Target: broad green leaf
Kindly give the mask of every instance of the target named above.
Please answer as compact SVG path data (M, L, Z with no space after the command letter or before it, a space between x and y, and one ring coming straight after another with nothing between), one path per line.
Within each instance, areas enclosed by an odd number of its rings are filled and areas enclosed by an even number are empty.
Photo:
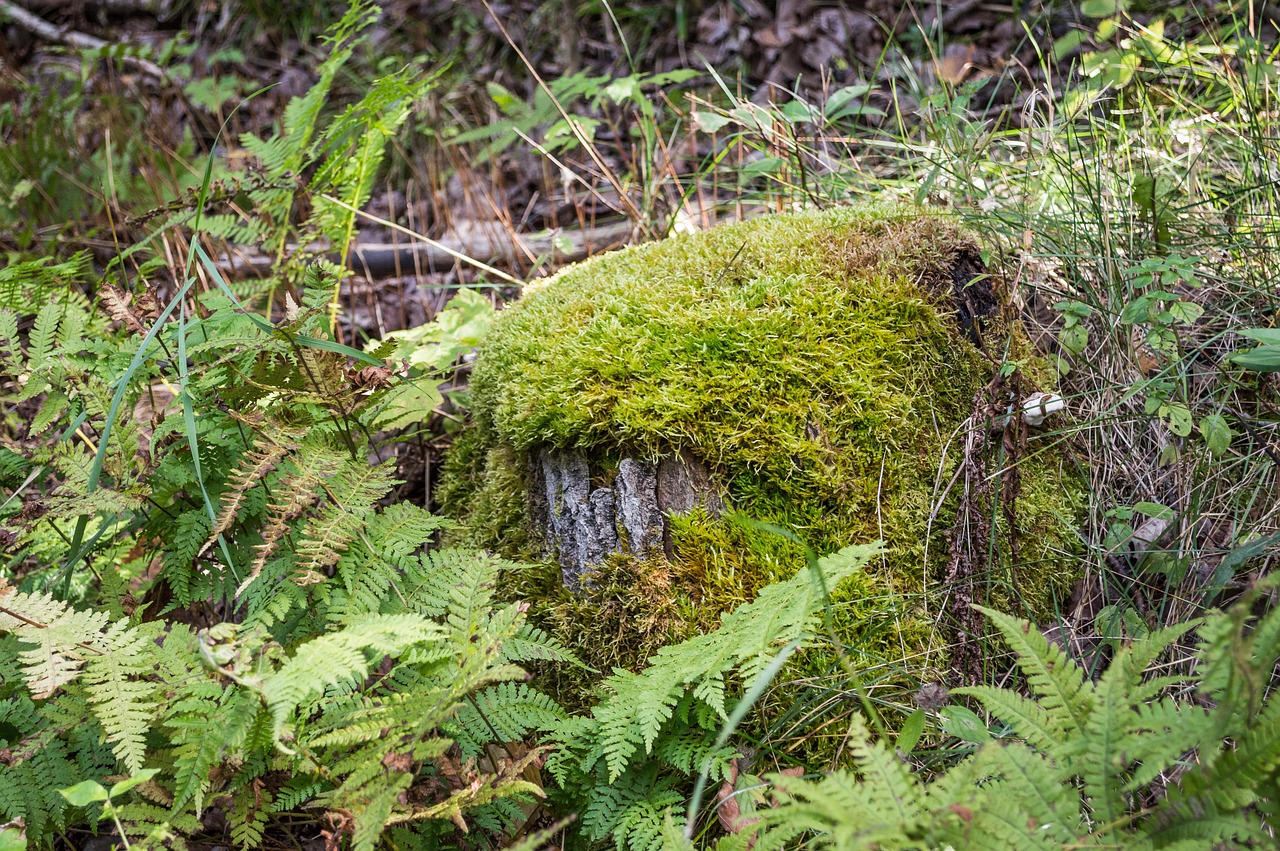
M1088 343L1089 336L1087 328L1082 325L1074 325L1064 328L1059 334L1059 340L1064 349L1073 354L1079 354L1085 349Z
M615 103L621 103L626 100L634 100L638 101L644 97L641 90L639 81L635 75L630 75L615 80L603 89L603 96Z
M1132 324L1146 320L1148 316L1149 306L1151 300L1150 296L1144 295L1136 298L1125 305L1120 314L1119 321L1124 324Z
M1052 47L1052 53L1055 60L1060 60L1067 55L1076 49L1088 39L1088 34L1082 30L1071 30L1065 35L1055 40Z
M1133 506L1133 510L1148 517L1166 520L1171 520L1174 516L1173 511L1168 507L1158 502L1142 501L1137 503Z
M1071 300L1055 302L1054 309L1065 314L1082 318L1088 317L1092 314L1093 310L1092 306L1083 302Z
M1197 304L1189 302L1177 301L1168 306L1168 311L1176 320L1185 324L1192 324L1200 318L1204 314L1204 309Z
M782 106L779 111L791 123L807 122L818 123L819 115L817 109L800 100L791 100Z
M855 99L863 97L872 90L868 84L845 86L835 91L827 98L824 111L829 118L843 107Z
M1225 454L1229 447L1234 434L1223 416L1217 414L1211 414L1201 419L1199 429L1206 446L1215 457L1220 457Z
M707 112L694 112L693 117L694 123L697 129L706 133L714 133L720 130L731 122L731 118L717 113Z
M375 425L380 430L397 430L426 420L443 399L438 389L440 381L425 379L406 381L391 389L384 398L385 407L378 413Z
M0 829L0 851L25 851L27 845L24 831L18 827L4 827Z
M785 164L784 160L778 157L764 157L742 167L739 172L742 177L747 179L765 175L771 175L781 169Z
M1163 414L1167 420L1171 431L1177 436L1184 437L1190 434L1193 427L1193 421L1191 413L1187 407L1180 403L1169 403L1163 406Z
M525 106L524 102L511 93L508 89L495 82L490 82L486 84L486 91L502 112L507 116L519 114Z
M1240 366L1250 370L1261 372L1275 372L1280 371L1280 345L1263 345L1250 350L1236 353L1230 356L1230 360Z
M645 76L642 81L643 85L659 87L671 84L680 84L701 76L704 71L688 68L678 68L670 71L653 74Z
M87 780L68 788L59 790L60 794L74 807L85 807L93 803L99 803L109 800L109 795L107 789L97 782L92 780Z
M1245 337L1260 343L1280 346L1280 328L1252 328L1240 330L1238 333Z
M952 705L944 709L944 731L948 734L970 743L981 745L991 740L990 732L977 714L963 706Z
M116 783L111 788L109 794L110 798L114 798L127 792L150 779L159 773L159 769L152 768L139 771L132 776Z
M904 723L897 740L897 747L905 753L911 753L919 742L925 728L926 716L924 709L916 709L907 719Z

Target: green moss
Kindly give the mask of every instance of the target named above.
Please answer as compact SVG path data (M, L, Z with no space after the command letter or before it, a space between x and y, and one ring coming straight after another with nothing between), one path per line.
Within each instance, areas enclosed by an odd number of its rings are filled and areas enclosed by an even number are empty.
M450 468L474 488L460 514L479 538L496 546L531 541L523 514L526 453L543 448L574 449L598 460L625 454L653 460L685 450L710 464L736 513L790 529L816 550L829 551L852 542L886 539L890 552L867 578L835 593L849 640L871 655L921 658L923 645L947 638L912 618L937 616L939 582L955 493L932 515L958 458L957 432L993 371L992 363L956 326L952 271L959 257L977 254L972 239L943 219L914 209L844 210L770 217L617 252L568 269L530 290L500 317L476 364L472 387L481 446L467 446L468 460ZM663 567L672 597L658 602L639 593L634 610L617 602L640 582L615 582L619 569L640 575L656 566L620 557L607 581L577 597L534 600L535 611L570 631L613 605L640 623L664 623L662 630L605 636L593 629L585 645L561 634L599 667L643 655L603 648L605 639L648 646L646 636L687 632L670 617L699 630L804 562L802 546L749 524L697 512L670 522L671 565ZM1056 453L1043 453L1025 467L1017 526L1024 533L1018 562L992 583L1017 587L1030 614L1045 615L1073 577L1054 551L1070 549L1079 496ZM987 330L1003 346L1007 330ZM893 629L885 630L883 612L892 612Z

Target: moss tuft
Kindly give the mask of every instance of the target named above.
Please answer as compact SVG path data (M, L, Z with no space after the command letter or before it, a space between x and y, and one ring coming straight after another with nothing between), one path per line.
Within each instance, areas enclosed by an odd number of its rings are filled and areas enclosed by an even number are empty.
M579 451L605 472L623 455L652 461L686 452L706 463L723 486L732 512L789 529L819 552L883 537L890 552L868 577L837 593L846 630L875 642L871 654L919 657L933 631L910 619L940 603L925 594L945 566L951 497L935 505L957 462L957 432L992 373L992 363L971 340L979 317L992 313L992 299L973 238L943 218L913 209L851 209L768 217L620 251L574 267L536 286L501 314L477 361L472 386L480 445L466 446L467 460L450 463L456 495L474 489L457 514L490 545L530 545L526 483L529 454L548 449ZM608 637L638 649L660 634L673 636L714 625L720 613L752 598L762 585L792 574L803 561L802 546L753 525L700 510L668 521L666 564L618 556L594 591L532 601L546 623L580 629L613 604L637 629ZM1024 472L1017 522L1023 534L1019 564L1010 567L1028 613L1043 616L1073 578L1055 552L1072 549L1072 524L1080 505L1075 482L1054 452L1035 454ZM598 668L644 656L602 646L605 636L592 628L587 647L565 635ZM889 638L875 607L892 612L896 627ZM1009 330L991 326L985 336L1003 345ZM653 582L618 581L619 573L653 577ZM659 601L647 592L660 585L671 591Z

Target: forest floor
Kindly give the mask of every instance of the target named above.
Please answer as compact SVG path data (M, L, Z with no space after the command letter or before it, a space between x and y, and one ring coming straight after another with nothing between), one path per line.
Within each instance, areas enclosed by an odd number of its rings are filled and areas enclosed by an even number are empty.
M1077 553L1082 580L1044 632L1086 665L1099 665L1135 637L1165 637L1252 592L1280 557L1280 332L1279 32L1272 7L1253 3L935 3L703 0L625 6L552 0L389 0L356 15L343 4L164 0L0 0L0 319L13 314L10 373L2 377L4 518L0 595L35 589L124 618L152 607L174 624L208 628L252 608L354 606L361 588L321 600L335 562L305 575L272 605L254 587L275 548L314 529L332 495L299 448L328 428L351 449L395 453L395 492L354 491L370 513L403 503L434 510L441 460L466 418L469 351L482 335L487 307L516 299L525 283L615 248L772 212L896 200L939 210L978 236L1005 309L1022 321L1067 412L1050 433L1076 455L1088 492ZM260 796L333 795L333 776L313 788L283 786L264 758L225 810L248 845L268 821ZM396 352L422 351L423 391L364 349L394 331L426 327ZM955 725L923 734L935 751L902 750L923 777L973 743ZM317 849L361 830L337 807L298 834ZM252 655L233 633L199 648L225 674ZM412 793L438 800L465 787L454 757ZM1010 600L1018 590L994 550L968 554ZM337 615L298 627L282 653L332 638ZM201 464L218 464L229 508L215 513ZM266 482L310 486L313 503L280 504ZM70 327L40 313L60 297L91 319ZM191 766L180 732L158 750L165 765ZM832 700L843 723L862 693L843 682ZM73 735L76 724L50 720L21 741ZM179 349L130 360L131 335L166 346ZM289 811L272 813L270 841L294 840ZM321 373L287 383L272 369L295 361ZM1187 638L1161 663L1184 672L1194 651ZM249 576L210 578L233 551ZM45 697L76 678L65 671L36 681ZM115 747L141 766L142 734ZM907 693L885 702L889 711L916 718ZM13 743L0 749L0 769L25 761ZM204 348L183 355L190 327L205 331ZM342 388L319 402L305 392L333 379ZM239 339L276 353L251 364ZM122 404L132 425L108 441ZM370 397L395 403L364 422ZM93 495L101 477L122 501ZM516 832L555 821L543 811ZM90 527L87 516L134 520ZM310 548L316 565L339 551ZM260 417L283 398L292 410ZM1001 379L1023 366L1000 362Z

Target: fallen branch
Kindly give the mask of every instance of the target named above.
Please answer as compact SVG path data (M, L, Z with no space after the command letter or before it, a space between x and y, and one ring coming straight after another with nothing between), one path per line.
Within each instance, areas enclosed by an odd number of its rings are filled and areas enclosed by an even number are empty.
M110 43L102 39L52 24L15 3L10 0L0 0L0 20L8 20L37 37L54 43L61 44L80 50L97 50L110 47ZM136 68L159 80L163 81L167 79L165 71L153 62L138 57L122 56L119 61Z
M46 10L73 7L78 9L86 7L118 14L147 13L163 18L169 15L171 4L170 0L40 0L33 5Z
M422 273L446 271L461 262L500 266L515 270L528 262L529 257L547 257L557 264L573 262L624 244L633 236L634 228L630 222L617 222L586 230L550 232L520 237L519 244L509 237L478 234L466 239L444 239L429 242L417 241L400 244L363 243L354 245L347 258L346 266L371 279ZM238 275L248 277L269 275L273 266L273 257L256 254L240 258L235 268ZM329 258L335 262L339 260L336 254Z

